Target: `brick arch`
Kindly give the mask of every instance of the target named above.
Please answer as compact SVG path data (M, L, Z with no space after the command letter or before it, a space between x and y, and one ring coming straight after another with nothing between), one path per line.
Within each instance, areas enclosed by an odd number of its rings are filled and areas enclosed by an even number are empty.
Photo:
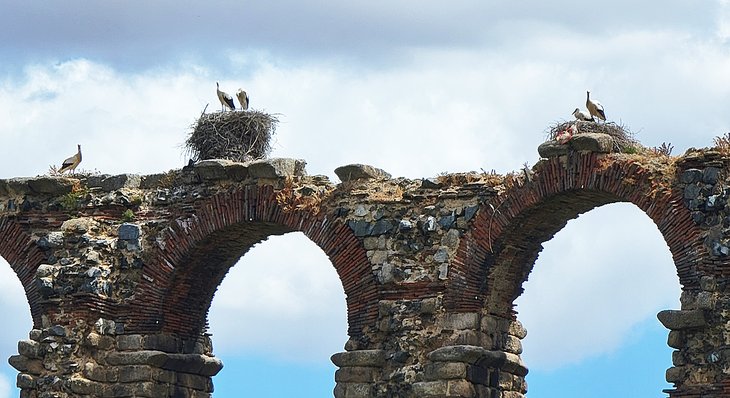
M287 210L277 199L277 192L270 186L245 186L195 202L193 208L177 209L177 216L164 232L164 240L158 242L157 252L145 267L146 272L136 291L135 298L120 317L130 331L170 333L193 339L204 330L208 311L215 291L230 268L255 244L264 240L269 236L298 231L303 233L327 255L341 280L347 301L349 336L360 336L365 325L374 323L377 316L377 287L364 248L346 225L334 220L334 215L308 210Z
M45 312L44 306L35 277L37 268L43 263L46 257L18 222L8 217L0 217L0 255L8 262L22 284L30 309L34 327L38 329L41 325L41 317Z
M513 317L512 303L522 293L522 287L545 241L549 240L573 218L596 207L615 202L629 202L634 204L653 220L670 249L680 282L684 289L698 289L700 272L704 271L704 264L708 262L708 251L704 249L702 231L692 221L689 211L683 203L682 194L676 189L661 191L655 183L664 177L628 159L624 160L609 159L597 153L585 153L541 161L536 168L532 181L515 185L491 202L482 206L473 228L462 240L452 267L451 278L446 295L446 306L453 311L477 311L485 308L489 313L508 318Z

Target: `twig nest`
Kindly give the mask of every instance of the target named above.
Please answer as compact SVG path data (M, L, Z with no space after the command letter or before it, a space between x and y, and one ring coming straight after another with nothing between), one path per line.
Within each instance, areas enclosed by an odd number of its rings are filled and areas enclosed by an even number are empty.
M197 161L212 159L227 159L238 162L242 162L266 158L271 150L270 141L275 132L278 119L273 115L258 111L252 110L250 111L241 111L219 112L203 114L192 127L192 131L185 143L185 147L192 160Z

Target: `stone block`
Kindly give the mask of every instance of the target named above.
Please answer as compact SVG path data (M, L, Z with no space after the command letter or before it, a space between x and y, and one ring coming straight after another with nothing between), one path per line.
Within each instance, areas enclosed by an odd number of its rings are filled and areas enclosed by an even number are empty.
M33 340L22 340L18 342L18 350L19 354L31 359L40 358L41 353L40 348L40 344Z
M149 381L153 380L153 368L149 366L141 365L132 365L128 366L122 366L118 367L118 381L122 383L135 382L145 381Z
M345 367L337 370L335 373L335 381L339 383L364 383L375 382L378 378L380 374L380 368L368 367Z
M225 167L233 163L232 161L225 159L209 159L197 163L193 166L195 171L199 175L200 180L205 181L228 179L228 176Z
M305 176L306 174L305 166L307 162L301 159L277 158L269 159L259 160L248 163L248 170L249 176L254 178L275 179L296 176Z
M382 367L385 363L385 352L382 350L360 350L356 351L342 352L331 355L331 360L336 366L341 367Z
M443 324L444 329L460 330L464 330L468 329L477 330L479 327L480 318L478 313L451 313L447 314Z
M454 397L467 398L476 396L476 391L474 388L473 384L465 380L451 380L447 382L447 397Z
M346 182L364 179L390 179L391 175L383 170L369 165L359 164L352 164L341 166L335 169L335 173L342 182Z
M527 331L524 327L521 322L515 320L511 322L509 326L508 333L509 334L516 337L520 339L524 339L527 335Z
M91 188L101 188L102 191L109 192L116 191L123 188L135 189L140 187L142 179L140 175L136 174L122 174L113 176L109 175L91 176L87 178L86 185Z
M148 365L157 367L161 367L168 359L168 354L160 351L142 350L143 351L125 352L112 352L106 356L106 362L111 365Z
M218 358L206 355L194 354L168 354L168 358L162 367L165 369L180 372L182 372L207 376L214 376L223 368L223 364Z
M27 180L28 187L35 193L57 196L63 195L72 192L74 184L74 180L68 178L46 177L38 177Z
M19 388L23 389L24 388L31 389L35 388L36 384L36 379L32 375L23 373L19 373L17 376L16 382L16 386Z
M91 380L101 382L105 382L108 380L107 373L108 373L106 368L98 365L92 362L88 362L84 365L82 373L85 378Z
M455 362L474 363L482 359L487 356L492 352L481 347L470 345L456 345L454 346L447 346L441 347L429 353L428 358L433 361L438 362Z
M423 382L417 382L412 384L412 389L414 396L419 397L427 398L428 397L444 397L447 395L448 387L448 381L427 381Z
M96 382L83 378L76 377L72 377L68 382L68 386L71 391L77 394L89 395L94 396L98 396L103 388L103 386Z
M568 154L569 145L561 144L554 140L550 140L539 145L538 148L538 154L543 158L548 158L562 156Z
M210 378L202 376L184 373L177 373L177 384L186 387L201 391L209 391L212 384L210 384Z
M504 339L504 350L509 353L517 354L521 354L523 350L522 344L520 339L514 336L510 335L506 335Z
M668 346L677 349L682 349L686 343L686 339L684 333L680 331L676 330L671 330L668 335L668 340L667 342Z
M423 376L425 380L430 381L453 379L465 379L467 376L467 365L462 362L439 362L435 363L425 364Z
M687 374L687 369L684 367L672 367L667 369L665 374L665 378L668 383L680 384L685 381Z
M706 327L707 323L704 312L705 311L697 309L695 310L668 310L660 311L657 316L659 320L667 329L676 330L682 330Z
M586 151L602 153L609 153L613 151L613 139L609 134L595 133L582 133L580 134L575 134L569 144L575 151Z
M118 228L118 238L122 240L129 241L134 241L138 240L141 234L141 229L138 225L130 223L123 223Z
M117 349L121 351L134 350L141 350L143 347L142 341L144 337L141 335L121 335L116 338L117 345Z
M155 350L167 352L177 352L180 345L180 341L176 337L164 334L145 335L143 344L145 350Z
M149 189L158 188L168 176L166 173L158 173L156 174L146 175L141 177L140 186L141 189Z
M481 385L488 386L490 381L490 370L481 366L469 365L467 368L467 372L466 379L472 383Z

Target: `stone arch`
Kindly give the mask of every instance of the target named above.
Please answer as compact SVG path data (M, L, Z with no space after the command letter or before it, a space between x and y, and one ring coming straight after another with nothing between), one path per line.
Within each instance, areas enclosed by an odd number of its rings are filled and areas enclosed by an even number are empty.
M506 318L514 318L512 303L521 292L521 285L526 279L542 247L542 243L553 237L571 219L596 207L615 202L631 202L647 214L657 226L671 252L680 282L685 290L698 288L700 274L709 254L703 245L703 231L693 222L689 209L684 205L681 190L667 188L675 182L662 180L663 175L627 158L623 160L607 159L604 155L593 153L580 154L575 153L570 156L542 160L535 169L531 181L515 184L492 202L482 206L471 232L462 240L452 267L452 276L446 294L447 307L458 312L486 309L491 314Z
M287 206L286 201L272 186L244 186L200 200L191 208L179 208L174 210L175 217L163 232L164 239L158 240L156 253L146 267L146 278L140 281L135 297L121 317L127 329L139 333L159 332L178 335L186 339L194 339L204 330L208 310L215 291L227 272L250 247L272 235L282 235L289 232L300 231L325 252L332 263L342 283L347 299L349 336L360 336L364 326L376 322L378 296L376 283L361 243L344 223L333 221L334 215L320 212L318 208L297 209ZM156 309L150 306L149 301L161 304Z
M34 327L37 328L41 326L41 317L45 312L39 288L36 282L36 271L46 258L44 254L17 221L8 217L0 217L0 255L8 262L22 284L30 309Z

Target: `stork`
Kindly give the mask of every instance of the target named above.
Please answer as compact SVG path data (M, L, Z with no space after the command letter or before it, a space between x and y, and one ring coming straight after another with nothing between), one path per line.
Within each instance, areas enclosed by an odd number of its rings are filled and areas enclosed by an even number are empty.
M580 121L594 121L594 118L587 112L578 108L576 108L573 113L572 113L575 118Z
M591 116L596 117L601 120L605 121L606 119L605 115L604 108L600 102L596 101L590 99L590 93L588 90L587 93L586 106Z
M233 98L228 94L224 92L219 89L219 84L220 83L216 82L217 90L217 94L218 98L222 105L222 110L223 112L227 108L231 110L235 109L235 104L234 106Z
M77 144L78 150L76 154L64 160L58 172L61 173L68 171L74 172L76 167L79 165L82 159L81 146Z
M241 105L241 109L243 110L247 110L249 105L249 98L245 90L239 88L237 92L236 91L236 95Z

